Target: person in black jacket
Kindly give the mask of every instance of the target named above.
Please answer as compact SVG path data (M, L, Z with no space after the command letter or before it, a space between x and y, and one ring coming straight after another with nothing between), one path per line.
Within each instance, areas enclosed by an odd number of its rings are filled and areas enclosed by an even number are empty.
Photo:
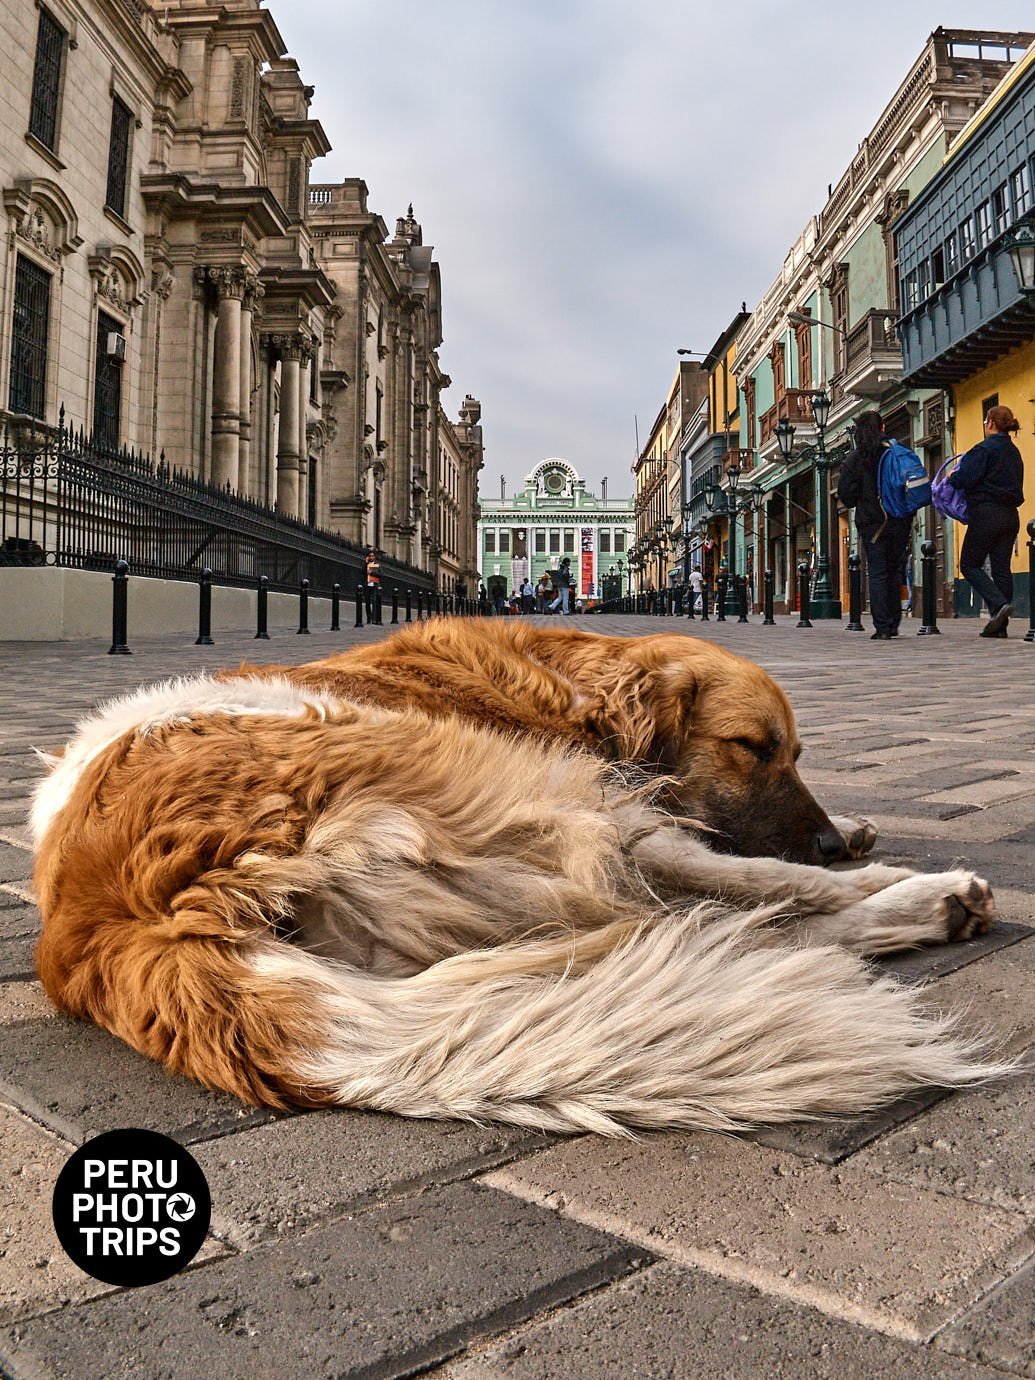
M880 502L878 490L878 467L882 456L889 443L884 433L882 417L875 410L861 413L855 424L855 449L842 466L838 483L838 498L845 507L855 509L855 519L866 560L870 610L874 625L873 640L886 640L897 636L902 615L901 594L909 536L912 524L911 517L887 517Z
M986 603L991 615L980 636L1005 638L1012 608L1013 584L1011 557L1020 528L1018 509L1023 501L1023 460L1010 434L1019 431L1019 423L1009 407L997 406L990 409L984 421L985 438L965 454L947 483L966 494L969 512L968 530L960 552L960 573ZM991 579L983 567L987 557L991 568Z

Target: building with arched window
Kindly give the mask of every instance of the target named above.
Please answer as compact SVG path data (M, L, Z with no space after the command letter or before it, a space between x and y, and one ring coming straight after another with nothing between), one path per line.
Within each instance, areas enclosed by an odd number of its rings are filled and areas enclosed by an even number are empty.
M569 462L560 458L547 458L525 478L523 489L511 499L480 497L479 543L481 576L487 587L502 581L508 596L527 576L534 584L546 570L555 570L565 556L569 558L577 597L600 597L628 586L628 554L636 534L633 498L608 500L605 480L598 498Z

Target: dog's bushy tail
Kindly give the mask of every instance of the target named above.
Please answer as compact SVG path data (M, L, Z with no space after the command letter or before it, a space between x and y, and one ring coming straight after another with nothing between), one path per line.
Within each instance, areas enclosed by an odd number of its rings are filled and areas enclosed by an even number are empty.
M677 1127L727 1130L809 1116L856 1113L923 1085L965 1085L1003 1072L1005 1066L987 1058L980 1042L961 1034L952 1019L924 1016L912 991L871 975L863 963L841 949L780 947L758 941L772 913L735 914L710 906L655 921L613 923L591 934L510 945L449 958L410 978L386 979L314 957L284 944L265 944L248 959L254 983L293 992L315 1018L306 1044L286 1049L277 1082L307 1102L362 1106L413 1116L495 1120L548 1131L623 1134L627 1128Z

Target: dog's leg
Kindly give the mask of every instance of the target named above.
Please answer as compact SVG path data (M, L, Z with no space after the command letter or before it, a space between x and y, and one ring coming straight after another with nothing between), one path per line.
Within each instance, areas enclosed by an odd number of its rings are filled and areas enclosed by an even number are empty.
M741 905L784 904L799 914L826 914L854 906L867 897L915 875L909 870L877 864L843 872L770 858L749 858L713 852L684 826L667 822L659 823L656 816L639 805L627 805L616 810L624 846L631 859L653 885L674 896L698 896L715 898Z
M837 944L863 956L874 956L922 946L970 938L987 930L995 915L993 892L987 882L970 872L959 870L909 877L852 906L832 914L808 916L795 927L795 933L808 944Z
M868 819L837 816L830 815L830 821L833 826L843 837L848 856L854 859L862 857L873 849L877 838L877 829Z

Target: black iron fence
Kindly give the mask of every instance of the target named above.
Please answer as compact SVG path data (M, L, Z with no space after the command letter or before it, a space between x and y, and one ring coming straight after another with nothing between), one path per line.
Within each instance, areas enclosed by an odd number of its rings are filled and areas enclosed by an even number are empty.
M207 567L218 584L252 586L265 575L270 589L295 592L306 578L313 593L329 594L336 583L350 588L365 578L364 547L175 469L128 450L109 451L79 432L63 426L53 429L5 425L0 448L0 565L46 565L110 572L119 558L128 561L135 575L195 581ZM432 591L435 577L404 563L380 559L381 583Z

